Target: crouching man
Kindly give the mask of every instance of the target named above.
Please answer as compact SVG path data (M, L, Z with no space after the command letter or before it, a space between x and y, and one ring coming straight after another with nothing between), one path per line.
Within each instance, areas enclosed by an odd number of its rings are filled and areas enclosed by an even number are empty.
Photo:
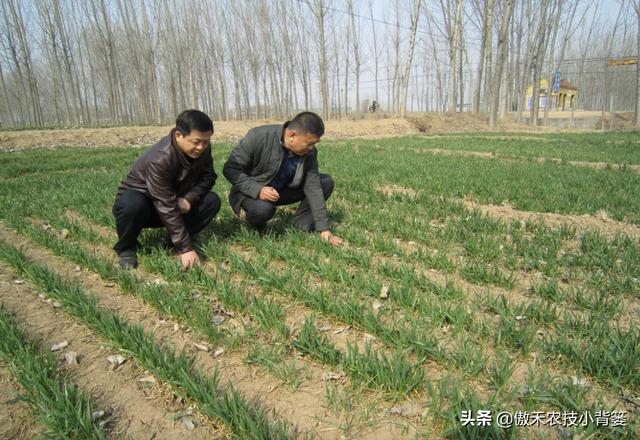
M240 215L240 209L244 210L248 223L255 229L261 231L265 230L267 221L273 217L278 206L301 202L293 218L293 225L307 232L317 231L326 240L334 245L341 245L344 241L331 233L326 203L334 188L334 182L331 175L319 173L316 146L324 132L324 124L319 116L310 112L302 112L283 125L270 125L254 128L243 138L232 152L223 169L223 174L232 185L229 197L230 204L236 215Z
M113 249L118 253L120 267L135 268L138 264L137 257L138 237L143 228L165 227L168 232L167 244L172 244L180 256L182 267L186 269L200 262L191 238L208 225L220 209L221 203L219 196L211 191L217 177L214 171L210 141L214 131L212 120L203 112L196 110L186 110L177 117L176 126L172 131L138 158L117 191L115 203L112 211L115 217L118 240Z

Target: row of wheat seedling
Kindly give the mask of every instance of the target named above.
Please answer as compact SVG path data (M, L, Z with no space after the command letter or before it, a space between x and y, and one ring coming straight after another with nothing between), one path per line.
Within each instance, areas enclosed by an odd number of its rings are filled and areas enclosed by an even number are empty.
M640 174L623 170L601 170L583 167L565 166L553 163L523 162L511 162L468 157L436 156L406 151L396 151L390 148L383 151L350 151L349 156L358 167L349 166L351 162L344 159L348 152L333 148L331 157L322 155L323 167L331 166L332 173L341 177L345 188L351 188L352 182L357 181L365 182L373 180L380 183L387 182L425 192L440 194L446 197L459 197L472 196L482 203L499 204L508 199L518 210L570 214L596 213L599 209L607 211L611 217L617 220L637 223L640 215L640 202L632 193L624 189L640 185ZM552 186L549 182L559 182Z
M511 306L498 302L499 307L492 308L490 304L500 298L487 297L487 303L477 302L478 310L486 309L499 314L500 320L494 334L496 344L503 345L527 355L535 348L539 346L539 332L546 336L546 341L553 341L558 334L566 335L566 328L556 328L560 317L568 314L559 315L555 306L545 301L534 301L526 305L522 304ZM298 268L300 273L305 267L322 278L327 277L336 283L344 281L341 285L351 285L354 291L367 291L378 292L379 283L371 286L371 277L363 284L357 284L358 277L348 276L328 263L323 263L320 258L315 258L315 264L312 264L314 259L301 253L296 246L278 245L274 242L267 244L261 241L261 250L270 258L280 258L286 261L288 268ZM626 373L619 367L612 370L607 368L594 369L587 360L572 355L570 359L584 371L615 386L621 381L628 384L630 379ZM452 357L456 365L464 366L470 372L482 370L483 364L482 354L474 355L475 351L463 345L461 349L453 352ZM606 350L615 359L626 356L637 357L637 351L630 350L634 343L630 345L617 345ZM601 332L611 335L625 336L625 341L635 340L635 333L629 333L611 328L606 323L600 324ZM569 351L569 345L547 342L544 346L553 355ZM290 280L290 284L283 286L275 286L278 290L286 291L295 284L299 285L303 284L301 280L291 276L290 272L285 276L280 277L280 281ZM419 315L431 317L436 309L426 302L419 307ZM263 259L252 263L253 268L268 267L268 259ZM254 273L254 275L267 280L275 275ZM241 243L255 246L251 239L244 238ZM236 267L249 264L245 261L238 259ZM461 321L463 329L466 321L463 317ZM235 255L228 255L232 260ZM329 257L330 263L335 260ZM600 343L600 347L607 346ZM395 298L395 293L390 298ZM415 307L415 302L410 305Z
M542 158L549 158L565 160L600 162L606 162L614 164L638 164L635 134L631 133L613 133L599 134L589 133L554 135L539 133L510 133L505 139L503 133L460 133L439 135L435 137L425 136L411 136L386 140L384 144L401 142L404 148L419 150L439 149L439 150L485 152L492 153L492 157L498 157L519 158L523 160ZM360 148L383 150L389 148L378 140L359 139L355 140L335 142L342 148L356 146ZM602 147L607 144L607 148Z
M146 269L162 274L167 284L145 283L130 272L121 270L108 261L86 251L77 243L57 238L51 233L35 225L17 225L27 232L32 238L56 252L97 272L103 279L117 282L124 290L139 296L162 312L185 321L195 329L208 337L210 341L220 343L224 336L212 322L212 307L208 296L194 296L194 288L199 292L215 292L216 297L225 306L257 321L262 329L273 332L271 339L265 345L264 336L260 338L254 329L245 324L244 335L235 337L230 343L237 346L241 343L248 348L247 362L260 364L294 390L300 385L299 375L294 362L287 364L285 358L293 347L288 339L290 331L286 323L285 313L281 306L268 298L261 298L249 293L249 283L238 285L230 281L230 275L219 270L214 277L201 267L186 273L182 272L174 262L160 253L143 256L140 260ZM370 352L361 354L356 351L351 353L351 358L358 360L361 367L375 361ZM395 384L380 387L384 389L394 389ZM381 367L374 364L373 369ZM378 383L369 384L375 387Z
M214 309L211 296L200 294L206 291L215 291L217 300L230 310L251 314L263 329L277 333L286 338L290 332L286 325L284 312L280 306L272 302L263 300L234 285L228 278L210 278L208 284L202 282L202 278L209 279L200 268L192 271L191 275L196 281L189 284L175 280L183 275L178 265L165 258L144 257L143 261L147 267L162 274L167 278L162 282L151 282L143 280L132 272L120 269L109 260L87 250L79 243L71 241L76 231L80 231L83 239L98 241L95 236L91 237L89 232L80 227L71 228L66 239L57 238L51 231L29 224L14 223L12 225L55 253L66 257L75 263L86 267L100 275L103 280L117 283L122 290L139 297L165 315L179 319L206 337L209 343L219 344L225 342L233 346L243 345L256 338L256 331L248 322L243 325L244 335L228 335L215 323L218 312ZM195 291L194 286L201 287ZM69 224L63 220L62 224Z
M516 336L520 335L521 332L516 332L514 336L515 342L511 346L518 347L525 347L525 353L527 350L528 344L530 345L531 336L534 332L528 331L529 332L524 332L526 337L515 337ZM500 331L500 337L503 341L504 339L502 335L507 334L511 334L514 332L508 332ZM184 310L183 306L179 304L176 308L176 310ZM208 318L205 313L202 319L203 322L206 322ZM451 316L452 314L448 312L445 312L444 317ZM532 315L531 311L521 316L530 316ZM511 327L514 327L512 319L511 321L504 321L511 323ZM437 308L433 307L430 309L434 310ZM189 312L184 315L191 315ZM456 316L454 312L453 316ZM547 319L547 324L549 321ZM520 325L517 326L520 328ZM175 269L175 267L172 268Z
M5 363L24 391L22 398L30 404L37 416L37 420L49 429L46 435L55 438L102 439L106 437L99 421L93 417L94 408L90 396L78 389L72 382L72 378L58 370L58 361L55 356L40 349L35 342L28 340L25 332L18 324L13 316L0 303L0 357Z
M99 307L95 297L88 296L80 286L62 278L56 273L29 260L22 252L4 242L0 242L0 257L15 268L20 275L29 279L51 297L60 303L66 312L80 320L103 337L113 342L116 347L134 355L140 364L161 380L171 385L176 392L194 400L202 413L209 417L223 421L234 433L245 437L267 439L293 437L290 428L283 423L270 421L265 411L245 399L233 388L223 389L220 385L216 374L209 376L204 375L194 364L194 359L183 353L178 354L159 348L150 334L146 333L141 326L128 323L112 311Z
M555 295L560 289L550 291L550 299L558 302L568 300L584 310L592 303L603 303L611 305L622 297L637 298L640 293L639 273L640 269L640 246L634 241L625 237L618 237L610 241L601 235L593 232L584 233L581 238L579 252L562 252L562 243L575 235L571 228L563 227L555 231L538 222L528 222L523 226L518 221L501 227L504 233L491 235L489 230L477 227L492 224L476 214L463 222L474 221L475 225L454 233L457 242L463 245L471 261L461 269L461 276L474 283L499 285L513 288L513 275L506 275L495 263L502 258L508 270L519 270L526 273L532 270L539 270L551 277L538 283L532 283L531 290L534 295L541 291L540 286L554 282L561 274L564 281L585 277L588 289L575 289L572 295ZM432 258L425 258L424 252L415 252L407 255L400 251L396 251L404 263L431 267ZM442 234L443 241L453 236L446 233L447 229L435 228L434 234ZM612 319L616 314L616 308L608 308ZM446 225L457 224L455 218L449 221ZM443 260L441 247L436 254ZM525 238L525 234L533 234L532 238ZM444 266L436 264L436 268L442 270Z
M399 395L405 395L411 390L419 390L421 386L405 384L401 381L394 381L386 376L385 372L388 368L384 354L376 355L369 349L361 354L355 345L348 350L349 355L347 357L355 367L351 369L344 368L350 378L359 381L359 371L366 368L377 373L381 379L377 381L367 383L369 387L385 389ZM275 370L283 367L285 374L290 368L285 364L281 367L276 367L276 363L282 363L285 354L293 347L301 349L297 343L287 340L289 336L288 330L287 333L281 332L278 342L281 345L266 349L262 347L255 347L248 357L249 362L261 362ZM205 270L198 269L187 273L175 272L176 278L167 280L186 282L207 291L216 292L217 276L213 276ZM272 322L284 322L284 313L273 299L263 298L261 301L262 307L254 307L248 314L259 321ZM210 253L215 251L222 268L226 261L232 269L237 272L245 263L237 254L225 254L225 247L209 243L206 247L211 251L208 255L212 262L215 257ZM260 275L247 277L250 281L244 286L258 282L261 290L280 289L269 283L269 279ZM402 356L397 355L394 359L395 365L410 371L415 368ZM315 356L315 353L302 350L319 361L334 366L336 362L329 362L323 357ZM148 266L154 271L159 267ZM289 373L287 377L293 377ZM164 270L159 272L165 274Z

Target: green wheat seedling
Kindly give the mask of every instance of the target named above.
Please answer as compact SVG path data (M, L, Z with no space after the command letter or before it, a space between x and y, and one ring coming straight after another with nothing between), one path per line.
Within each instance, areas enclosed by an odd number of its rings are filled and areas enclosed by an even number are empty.
M523 355L527 355L532 349L535 343L536 328L531 323L529 319L525 316L521 316L509 314L502 314L497 328L495 331L494 338L496 344L501 344L518 351Z
M468 281L475 284L489 284L506 288L511 290L515 285L515 280L512 274L506 275L495 265L491 264L475 263L468 263L461 271L461 276Z
M357 345L347 344L347 351L343 359L343 367L354 379L368 386L385 387L398 398L405 398L414 392L423 390L426 379L422 368L405 360L404 354L396 353L388 356L381 351L377 353L367 341L361 355Z
M105 433L92 418L93 404L89 396L73 385L70 377L61 373L57 368L58 362L54 355L42 352L34 342L27 340L25 332L0 303L0 356L7 364L12 374L21 385L25 393L20 399L27 401L37 415L38 421L48 428L46 435L52 438L91 439L106 439Z
M195 327L209 338L213 342L222 340L225 334L211 323L212 315L210 303L204 299L193 300L193 289L187 286L158 284L145 282L130 271L123 270L115 266L112 262L86 250L78 244L57 238L49 232L33 226L25 225L21 229L34 240L50 249L55 253L68 258L75 263L86 267L97 273L103 280L116 282L122 290L139 297L162 313L178 318Z
M578 308L590 313L596 314L608 320L613 320L620 317L626 311L622 299L622 295L612 292L608 284L608 279L595 287L595 289L575 288L570 292L570 296Z
M206 376L194 366L194 359L183 353L177 354L171 351L165 351L158 347L150 334L146 333L141 326L129 324L112 311L99 307L97 299L86 295L81 287L62 278L58 274L30 261L27 257L13 246L0 241L0 257L15 268L21 275L28 278L59 302L68 313L79 319L89 327L114 343L119 348L136 356L141 365L161 380L166 382L198 403L200 411L209 417L219 419L226 423L233 432L242 437L266 439L279 438L292 438L290 428L281 422L273 422L268 419L265 411L245 399L233 388L226 390L220 387L217 374Z
M465 414L475 420L481 410L490 411L494 416L501 409L494 393L488 400L484 401L472 390L464 389L456 382L449 378L441 383L439 387L432 390L432 394L441 394L435 399L444 400L442 395L446 396L446 403L440 407L439 418L443 419L446 425L443 433L445 438L472 440L487 439L498 440L519 438L516 427L505 429L499 427L494 423L488 426L477 423L464 423Z
M568 297L568 293L559 287L557 279L554 278L549 280L543 280L538 283L532 283L530 289L531 293L536 296L550 301L559 302L564 300Z
M508 383L515 368L516 364L515 359L513 358L504 350L496 350L495 358L491 362L488 368L488 375L491 386L497 391L504 389Z
M341 354L325 335L320 334L317 329L316 325L315 316L305 318L302 329L293 344L297 349L314 357L329 365L336 365L340 363L342 358Z
M286 319L285 312L279 304L269 299L258 301L254 301L251 310L251 315L260 323L261 327L267 330L275 329L285 341L290 335L290 331L286 323Z
M485 347L482 342L470 339L468 335L463 335L458 341L456 349L453 353L452 357L455 366L471 377L477 376L486 369L488 359Z
M560 355L569 361L583 372L607 383L615 388L626 387L636 390L640 390L640 372L637 367L640 363L640 330L636 325L626 330L621 329L619 325L611 325L606 321L594 315L585 319L565 312L563 318L563 326L558 329L558 335L554 338L546 337L543 342L545 350L556 356Z
M536 323L544 326L555 327L559 319L558 307L554 304L550 302L541 300L534 300L525 307L521 305L514 308L517 316L524 316Z
M282 345L269 347L262 344L254 344L249 350L245 358L245 362L249 364L256 364L261 366L270 372L292 391L297 390L302 383L301 375L301 371L296 365L295 361L285 362L288 355L288 348Z
M338 423L334 422L336 427L344 437L358 436L362 429L366 427L372 427L376 423L375 418L371 416L381 410L376 407L376 403L370 404L366 404L362 398L366 388L364 385L349 387L340 387L330 382L326 382L325 387L325 395L326 407L329 412L333 414Z

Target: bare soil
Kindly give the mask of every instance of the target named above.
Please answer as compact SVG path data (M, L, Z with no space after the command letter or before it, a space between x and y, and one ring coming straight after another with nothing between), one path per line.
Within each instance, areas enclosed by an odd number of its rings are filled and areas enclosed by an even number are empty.
M48 148L65 146L72 147L93 147L97 146L130 147L148 147L170 132L173 126L134 126L132 127L81 128L42 130L0 131L0 150L12 150L30 148ZM328 121L326 125L326 133L324 139L340 139L354 137L378 137L401 136L419 132L405 119L390 118L386 119L375 119ZM267 124L279 124L283 121L269 120L254 120L250 121L223 121L215 122L214 142L238 142L251 128Z
M404 118L388 114L369 114L337 120L326 120L326 133L324 138L330 140L358 137L373 138L395 137L421 133L434 134L445 133L499 131L535 132L580 131L575 130L535 127L516 123L514 114L500 120L499 126L495 129L488 129L488 114L456 113L413 113ZM167 126L143 126L92 128L69 128L59 129L0 131L0 150L12 150L28 148L48 148L61 146L78 147L113 146L128 146L145 147L153 144L170 132L172 126ZM264 119L245 121L215 121L215 141L235 142L244 137L248 130L254 127L267 124L281 124L283 120ZM601 118L601 112L576 112L576 118ZM551 112L550 118L565 118L569 116L566 112Z
M485 215L505 221L518 220L516 221L542 220L546 224L552 227L559 227L564 224L574 226L579 234L589 230L595 230L611 238L619 234L626 235L632 238L636 239L640 238L640 226L617 221L608 217L607 212L601 211L594 215L587 214L579 215L534 212L530 211L520 211L515 209L507 203L500 205L481 204L469 199L460 200L467 208L480 210Z

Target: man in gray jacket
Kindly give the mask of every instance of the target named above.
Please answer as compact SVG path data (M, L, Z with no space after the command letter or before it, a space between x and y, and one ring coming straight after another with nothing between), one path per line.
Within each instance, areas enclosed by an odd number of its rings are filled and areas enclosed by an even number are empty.
M333 179L327 174L319 174L316 145L324 133L324 124L319 116L310 112L302 112L283 125L269 125L251 129L233 151L223 168L223 174L232 185L229 197L230 204L237 216L242 208L246 214L246 219L253 228L262 231L266 228L267 221L273 217L278 206L302 202L294 215L293 225L307 232L316 231L326 240L335 245L341 245L343 240L331 233L326 203L334 187Z

